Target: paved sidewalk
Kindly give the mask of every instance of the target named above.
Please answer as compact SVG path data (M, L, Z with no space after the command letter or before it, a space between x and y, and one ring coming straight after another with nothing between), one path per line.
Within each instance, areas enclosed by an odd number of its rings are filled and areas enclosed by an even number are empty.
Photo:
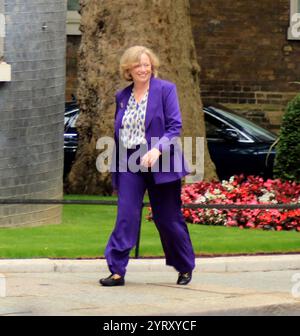
M176 286L177 273L170 267L165 267L165 259L150 259L130 260L125 286L112 288L103 287L98 284L98 278L107 276L108 272L106 266L105 260L50 260L46 259L30 260L0 260L0 294L3 296L3 287L5 282L6 296L0 298L0 315L99 315L103 316L124 315L265 315L295 315L300 316L300 255L282 255L276 256L227 257L221 258L198 258L193 280L188 286Z

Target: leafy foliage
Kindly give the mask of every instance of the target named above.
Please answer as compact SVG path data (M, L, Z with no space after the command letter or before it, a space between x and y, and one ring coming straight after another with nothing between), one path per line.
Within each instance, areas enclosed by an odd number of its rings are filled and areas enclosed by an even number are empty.
M279 142L276 148L276 154L274 168L274 176L283 180L294 181L298 183L300 182L300 95L297 95L288 105L283 120L280 132Z

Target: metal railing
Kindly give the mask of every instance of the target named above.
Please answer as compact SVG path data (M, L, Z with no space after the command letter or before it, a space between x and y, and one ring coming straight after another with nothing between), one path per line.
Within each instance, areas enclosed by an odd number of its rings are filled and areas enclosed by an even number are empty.
M48 204L56 205L54 204L67 205L106 205L117 206L119 202L112 200L76 200L54 199L0 199L0 205L14 205L18 204L27 205L31 204L40 205ZM292 210L300 208L300 203L284 204L222 204L189 203L191 204L182 204L182 207L186 208L195 209L260 209L279 209ZM135 259L139 258L140 241L141 231L141 226L142 218L140 218L138 234L137 241L135 248ZM142 213L144 206L151 206L149 202L143 202L141 212Z

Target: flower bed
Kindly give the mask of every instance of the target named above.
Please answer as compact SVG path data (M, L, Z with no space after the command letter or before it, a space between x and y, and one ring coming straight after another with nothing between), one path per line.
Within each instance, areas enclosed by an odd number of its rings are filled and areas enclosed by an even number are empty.
M293 182L282 181L278 179L264 181L261 177L248 176L246 180L243 175L231 177L229 181L200 182L183 186L181 196L183 204L199 203L214 204L300 204L300 184ZM254 229L277 230L294 230L300 232L300 208L295 210L269 209L247 209L243 210L235 209L192 209L183 207L182 211L186 221L191 223L209 225L218 225ZM151 208L149 208L148 220L152 220Z
M184 186L182 189L182 200L183 204L198 203L203 203L212 204L216 203L225 204L273 204L300 203L300 184L293 182L284 182L278 179L265 181L261 178L251 176L246 179L242 175L233 177L228 181L216 182L200 182ZM277 230L293 230L300 231L300 209L293 210L269 209L242 210L236 209L223 210L211 209L194 209L182 208L183 214L187 222L210 225L220 225L244 228L253 228Z

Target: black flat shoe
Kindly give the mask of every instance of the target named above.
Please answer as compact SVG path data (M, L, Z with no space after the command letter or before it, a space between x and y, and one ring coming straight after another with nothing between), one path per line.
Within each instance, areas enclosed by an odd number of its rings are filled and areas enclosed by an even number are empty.
M178 285L186 285L191 281L192 277L192 272L188 272L186 273L179 273L179 274L177 282Z
M103 286L123 286L125 285L125 281L124 277L121 276L120 278L116 279L113 278L113 274L112 273L109 277L105 278L99 280L99 283Z

